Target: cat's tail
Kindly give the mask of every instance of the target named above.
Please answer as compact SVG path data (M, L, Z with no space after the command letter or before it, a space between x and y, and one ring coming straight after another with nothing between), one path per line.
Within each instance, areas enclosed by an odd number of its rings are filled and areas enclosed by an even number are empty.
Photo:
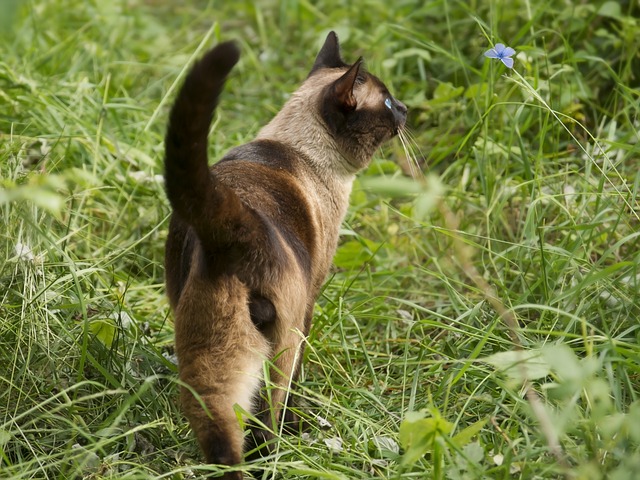
M224 42L212 49L196 62L187 76L180 90L170 113L168 128L165 139L165 186L168 198L175 213L184 221L193 227L201 240L210 238L212 221L209 216L217 210L216 206L222 203L232 206L239 201L233 192L216 182L209 170L207 150L208 144L207 138L214 111L228 75L239 59L239 49L234 42Z
M208 462L213 464L236 465L243 460L244 435L237 416L254 409L254 399L262 381L263 360L270 355L270 344L251 321L250 290L234 275L214 275L206 278L196 274L183 279L180 293L174 297L176 351L179 361L182 406ZM203 263L212 262L208 267L218 268L217 260L220 256L206 255L224 245L223 267L252 245L259 244L265 229L260 216L241 202L237 194L211 171L208 165L207 138L214 111L227 76L239 59L239 51L235 44L227 42L217 46L204 55L188 73L171 110L165 142L165 186L179 229L174 234L179 241L188 242L183 224L189 225L197 236L204 253L200 259ZM227 471L221 478L225 480L242 480L241 471ZM186 253L202 252L199 247ZM185 262L195 261L192 254Z

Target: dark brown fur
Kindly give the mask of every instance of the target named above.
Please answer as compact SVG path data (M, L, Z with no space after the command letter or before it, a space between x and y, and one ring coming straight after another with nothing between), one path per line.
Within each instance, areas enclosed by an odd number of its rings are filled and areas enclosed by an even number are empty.
M166 139L165 179L167 193L173 209L166 249L166 282L169 299L175 314L175 331L180 377L184 384L181 395L184 410L208 463L235 465L241 462L245 446L244 435L236 416L237 406L257 418L251 448L271 439L281 419L289 383L297 377L305 336L309 331L315 299L330 267L355 173L366 166L376 149L404 124L407 108L391 96L380 80L364 71L361 60L349 66L341 60L336 36L332 31L327 38L306 81L254 141L233 149L212 167L208 167L207 138L213 113L227 76L240 56L233 43L222 43L207 53L190 71L172 109ZM260 394L264 361L268 367L270 403ZM242 479L241 472L226 472L224 479Z

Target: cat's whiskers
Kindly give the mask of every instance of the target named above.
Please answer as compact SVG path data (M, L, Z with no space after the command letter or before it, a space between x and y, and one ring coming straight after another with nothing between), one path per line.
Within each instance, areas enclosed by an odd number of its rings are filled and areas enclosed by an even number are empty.
M416 150L422 156L416 141L413 138L409 130L406 126L404 126L398 130L398 137L402 145L411 176L415 179L420 179L424 177L424 175L422 171L416 154Z

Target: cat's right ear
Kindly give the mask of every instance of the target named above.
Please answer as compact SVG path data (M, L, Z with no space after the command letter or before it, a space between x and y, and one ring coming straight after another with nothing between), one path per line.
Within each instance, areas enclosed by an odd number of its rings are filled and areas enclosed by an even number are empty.
M336 103L342 111L350 111L355 110L357 103L353 92L363 61L361 56L349 69L346 73L342 75L339 79L334 82L331 91L333 92Z
M340 68L348 66L341 58L339 44L337 36L335 32L331 31L327 36L323 46L317 56L314 64L308 76L310 76L320 69L327 68Z

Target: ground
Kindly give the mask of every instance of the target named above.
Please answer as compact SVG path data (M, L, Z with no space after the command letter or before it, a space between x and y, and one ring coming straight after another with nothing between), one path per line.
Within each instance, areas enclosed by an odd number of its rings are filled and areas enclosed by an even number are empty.
M296 395L311 429L303 435L283 435L277 453L254 466L257 478L542 478L627 479L640 469L639 339L640 183L638 142L640 13L635 2L551 2L361 1L170 2L157 0L13 2L6 2L0 27L0 289L0 466L3 478L195 478L219 467L205 466L177 402L178 387L173 359L172 318L164 292L162 259L169 209L162 185L162 145L168 107L190 62L220 40L237 39L243 57L229 82L211 133L211 158L251 138L304 79L328 30L337 30L347 62L364 55L367 64L410 109L408 132L382 149L355 187L332 273L319 300ZM515 49L513 69L483 54L499 42Z

